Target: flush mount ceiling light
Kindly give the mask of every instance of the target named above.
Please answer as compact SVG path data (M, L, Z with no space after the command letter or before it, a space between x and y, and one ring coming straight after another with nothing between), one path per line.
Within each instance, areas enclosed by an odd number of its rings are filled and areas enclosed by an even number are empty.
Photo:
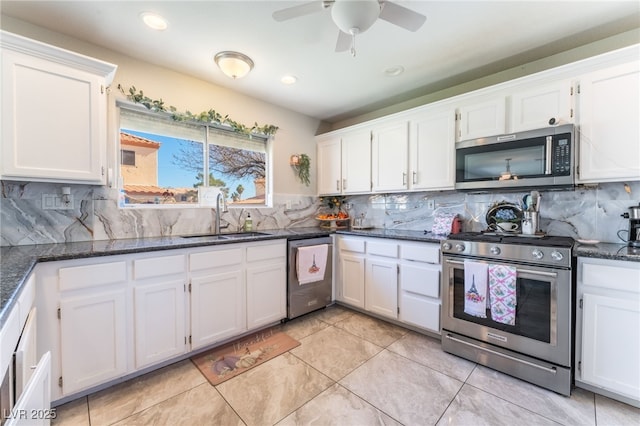
M388 68L384 70L384 75L391 77L397 76L401 74L406 70L403 66L397 65L398 66L393 66Z
M286 75L281 78L281 82L284 84L289 85L293 84L297 82L297 77L296 77L292 75Z
M149 12L142 12L140 16L144 23L150 28L161 31L167 29L168 23L165 18L155 13Z
M215 55L214 60L224 74L234 79L241 78L250 72L254 65L253 61L247 56L239 52L227 51L223 51Z

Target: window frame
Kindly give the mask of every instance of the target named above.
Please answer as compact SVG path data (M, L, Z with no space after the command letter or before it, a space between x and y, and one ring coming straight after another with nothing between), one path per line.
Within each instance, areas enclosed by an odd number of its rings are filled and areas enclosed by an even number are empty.
M239 137L256 138L264 143L265 153L265 192L264 203L258 204L235 204L228 201L228 209L252 209L273 208L273 138L269 135L255 134L247 135L234 131L231 126L222 125L191 120L185 122L190 125L201 127L204 133L203 151L204 155L203 172L205 177L210 173L209 154L209 146L214 145L221 145L210 142L210 128L218 132L228 132L230 136ZM117 163L117 190L122 191L124 184L122 177L122 148L120 143L121 125L121 110L125 109L131 112L163 120L168 123L175 122L171 113L151 111L142 105L122 100L116 100L117 120L116 143L117 147L116 151L121 154ZM137 203L120 205L120 208L133 209L141 209L210 208L215 207L198 199L198 203L188 204L149 204ZM204 178L203 187L209 187L208 179ZM128 165L124 167L133 167Z

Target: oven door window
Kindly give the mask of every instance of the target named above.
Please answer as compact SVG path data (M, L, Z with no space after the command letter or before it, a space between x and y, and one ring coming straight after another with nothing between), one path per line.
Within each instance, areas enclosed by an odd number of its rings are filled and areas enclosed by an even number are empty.
M487 318L480 318L464 313L464 269L454 267L453 314L455 318L509 333L533 339L537 341L554 344L556 339L555 331L556 323L556 283L554 279L533 274L518 274L516 281L516 298L517 302L515 324L513 326L497 322L492 320L490 309L486 310Z

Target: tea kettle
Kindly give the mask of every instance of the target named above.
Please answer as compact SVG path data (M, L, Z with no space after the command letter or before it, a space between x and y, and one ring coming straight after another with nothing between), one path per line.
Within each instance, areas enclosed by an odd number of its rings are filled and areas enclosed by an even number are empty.
M640 205L629 207L629 212L621 214L621 216L626 219L629 219L629 223L628 236L627 241L629 246L636 247L640 247Z

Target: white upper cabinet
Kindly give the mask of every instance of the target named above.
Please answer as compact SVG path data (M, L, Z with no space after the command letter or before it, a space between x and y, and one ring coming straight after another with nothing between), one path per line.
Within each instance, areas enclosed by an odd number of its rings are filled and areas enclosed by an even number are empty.
M373 129L372 136L372 179L373 191L381 192L388 191L406 190L409 188L408 165L409 143L408 124L406 120L402 120L394 122L387 123Z
M409 186L411 190L442 190L453 189L455 184L455 112L453 107L446 107L428 108L410 119L410 140L409 144L410 150L409 157L410 161Z
M371 191L371 132L367 129L335 134L329 137L318 139L317 144L318 168L318 195L366 193Z
M484 97L476 98L476 102L471 102L465 105L461 105L458 110L458 130L457 141L461 141L483 137L503 134L506 133L506 99L503 95L498 97L488 98Z
M536 129L560 123L564 124L569 123L573 123L573 104L572 102L574 90L571 81L565 80L535 87L529 90L514 92L510 99L511 103L509 118L509 132L515 132Z
M116 66L111 64L8 33L3 31L0 38L2 65L2 120L2 144L1 179L18 180L100 184L105 184L105 169L107 126L107 101L106 88L114 77Z
M337 194L341 192L341 183L342 179L341 166L341 138L338 136L333 138L317 142L317 158L318 165L317 169L318 177L318 186L317 190L319 194Z
M368 130L359 130L361 131L352 132L345 134L342 138L342 193L347 194L371 192L371 132Z
M585 75L580 78L579 95L579 109L580 133L579 137L580 151L578 178L583 183L628 180L640 180L640 64L637 59L629 63L618 65Z

